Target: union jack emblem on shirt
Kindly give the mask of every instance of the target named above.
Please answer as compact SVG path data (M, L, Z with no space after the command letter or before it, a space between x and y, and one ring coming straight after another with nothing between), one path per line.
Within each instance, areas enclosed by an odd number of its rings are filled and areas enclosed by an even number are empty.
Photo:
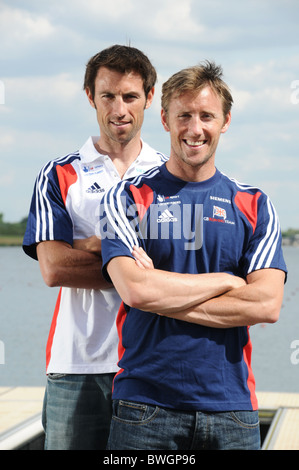
M213 217L217 216L218 217L223 217L221 218L226 219L226 210L222 208L217 206L213 206Z

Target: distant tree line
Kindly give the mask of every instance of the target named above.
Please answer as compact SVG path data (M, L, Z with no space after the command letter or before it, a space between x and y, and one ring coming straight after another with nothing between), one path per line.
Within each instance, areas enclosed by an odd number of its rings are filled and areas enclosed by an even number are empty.
M4 222L3 217L4 219L3 213L0 213L0 236L23 236L25 232L28 217L21 219L21 221L16 223ZM299 235L299 229L294 229L290 228L287 230L282 232L282 236L286 238L297 238Z
M3 213L0 213L0 236L23 236L25 232L28 217L24 218L19 222L16 223L4 222L3 217Z
M282 236L288 237L292 237L298 235L299 233L299 229L294 229L290 228L287 230L282 232Z
M282 232L282 237L292 239L298 239L299 235L299 229L288 228L290 229L287 230Z

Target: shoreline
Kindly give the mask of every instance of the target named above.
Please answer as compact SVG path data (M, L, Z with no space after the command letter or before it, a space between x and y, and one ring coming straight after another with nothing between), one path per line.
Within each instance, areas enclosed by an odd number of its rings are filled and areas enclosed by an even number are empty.
M18 246L22 246L23 240L23 236L10 236L0 235L0 247ZM299 241L298 237L282 237L282 246L289 246L298 247L299 245Z
M22 246L23 238L23 236L8 236L0 235L0 246L4 247L13 246Z

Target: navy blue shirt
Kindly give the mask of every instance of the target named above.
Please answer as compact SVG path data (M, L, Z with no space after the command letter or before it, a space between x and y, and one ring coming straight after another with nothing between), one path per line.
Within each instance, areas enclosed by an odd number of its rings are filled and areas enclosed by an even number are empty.
M101 223L103 274L109 279L106 268L109 261L116 256L132 256L131 252L134 245L142 246L153 261L155 268L180 273L199 273L226 272L246 278L249 273L258 269L275 268L286 271L282 252L280 227L275 210L267 195L257 188L238 183L217 170L212 178L200 183L182 181L168 172L165 164L137 178L119 184L104 197L101 207ZM245 410L257 409L254 378L251 367L251 344L248 327L212 328L185 322L142 311L122 304L117 319L119 335L119 371L114 380L113 399L124 399L178 409L214 411Z

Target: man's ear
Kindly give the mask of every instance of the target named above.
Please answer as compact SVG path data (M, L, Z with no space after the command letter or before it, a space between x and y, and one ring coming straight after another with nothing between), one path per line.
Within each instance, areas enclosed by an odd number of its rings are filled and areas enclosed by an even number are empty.
M163 108L161 110L161 121L164 128L166 132L170 132L170 130L168 124L167 114Z
M155 91L155 90L154 86L149 92L147 96L146 104L145 105L145 109L147 109L151 106L153 99Z
M95 107L95 106L92 94L90 89L89 88L85 88L87 89L85 90L90 104L94 109Z
M221 133L225 133L228 129L231 122L231 112L229 112L225 117L224 124L222 128Z

